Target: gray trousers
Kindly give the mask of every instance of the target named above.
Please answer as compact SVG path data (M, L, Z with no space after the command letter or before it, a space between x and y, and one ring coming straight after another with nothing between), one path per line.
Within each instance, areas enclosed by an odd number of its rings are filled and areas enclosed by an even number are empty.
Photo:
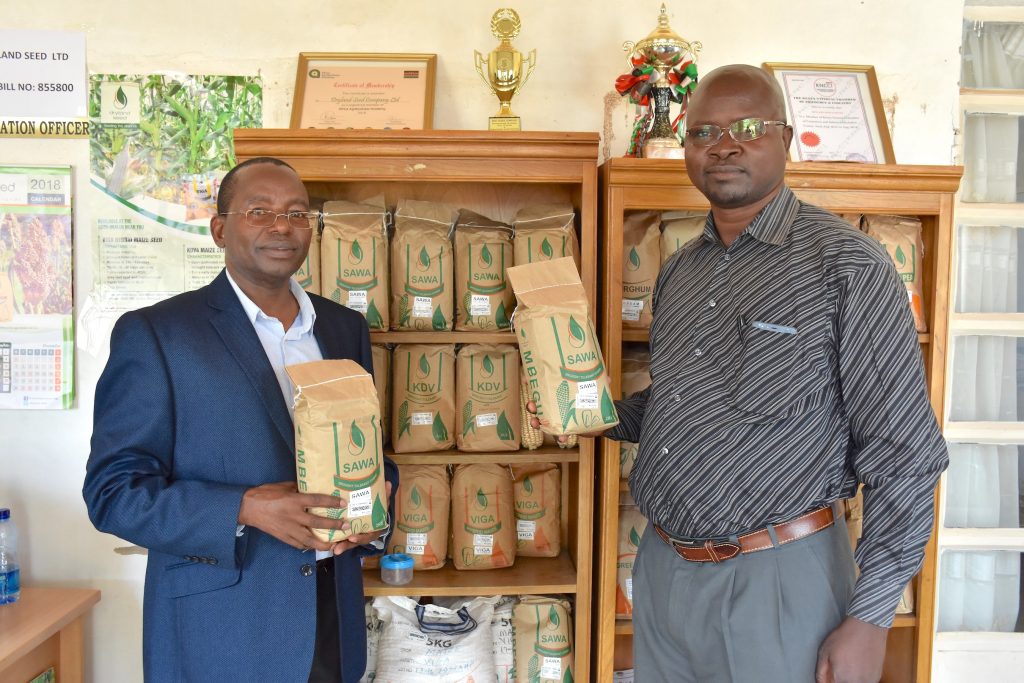
M834 525L809 537L767 550L740 555L719 564L690 562L679 557L649 525L642 538L633 569L634 670L636 683L710 683L714 682L813 683L818 649L825 638L844 618L855 580L852 556L843 518L839 515Z

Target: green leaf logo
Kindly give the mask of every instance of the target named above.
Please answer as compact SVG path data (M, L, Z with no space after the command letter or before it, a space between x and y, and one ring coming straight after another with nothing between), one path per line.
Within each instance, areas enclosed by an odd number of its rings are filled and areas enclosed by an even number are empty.
M425 357L425 354L421 354L421 356L418 363L418 367L422 377L427 377L430 373L430 367L429 363Z
M902 246L897 246L895 252L895 259L898 267L903 268L906 266L906 256L901 247Z
M476 494L477 503L480 508L486 508L488 505L488 500L486 494L479 488Z
M497 308L495 316L496 324L499 329L507 329L510 325L503 302L500 302Z
M480 257L481 264L486 268L490 268L493 262L493 259L490 251L486 245L484 245L481 250Z
M582 326L577 322L573 316L570 316L568 325L570 340L570 344L577 348L581 348L586 341L586 335Z
M635 527L631 527L629 534L629 541L634 547L638 546L640 542L640 538L638 533Z
M383 329L384 326L382 318L375 304L375 301L371 299L368 305L366 315L366 319L369 327L375 329Z
M641 264L639 255L635 247L632 247L628 255L628 261L627 268L632 271L635 271L639 269Z
M349 445L349 452L354 455L361 453L365 447L365 437L362 431L353 420L351 426Z
M553 256L553 250L547 238L544 238L541 244L541 252L547 259L551 259Z
M614 404L606 388L602 392L601 402L600 404L603 424L608 424L616 422L618 419Z
M496 429L497 434L499 438L504 441L512 441L516 439L507 417L505 411L502 411L499 417Z
M386 528L387 524L387 511L381 500L381 496L375 496L375 498L371 513L371 521L372 529L375 530Z
M448 441L448 432L439 412L435 414L432 426L432 436L436 442L441 443Z
M128 104L128 99L122 87L120 85L115 92L115 104L116 108L120 109L124 109Z
M553 605L549 608L549 620L553 627L557 628L560 624L560 620L557 611Z
M362 261L364 253L362 248L357 239L351 243L350 251L350 255L349 259L351 263L356 264L360 263Z
M494 364L489 355L485 355L482 362L482 366L484 373L488 376L492 375L494 371Z
M432 319L432 327L434 331L443 331L448 329L448 321L439 304L435 309Z
M420 265L423 271L430 268L431 260L425 246L421 248L418 259Z
M526 477L523 482L523 487L527 494L533 494L533 485L530 477Z
M413 507L418 508L422 503L422 498L419 491L417 486L414 485L411 492L410 497Z

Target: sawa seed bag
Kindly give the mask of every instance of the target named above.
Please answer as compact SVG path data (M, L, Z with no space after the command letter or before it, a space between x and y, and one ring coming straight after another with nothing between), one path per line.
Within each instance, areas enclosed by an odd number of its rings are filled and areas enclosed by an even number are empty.
M564 599L534 596L523 596L513 609L513 623L515 647L516 681L536 683L572 683L574 679L573 631L569 603Z
M320 249L321 239L319 225L312 230L310 245L306 258L294 276L298 283L306 292L321 295L321 269L320 265L321 259Z
M553 261L513 267L507 272L518 300L515 322L515 330L529 389L528 398L535 402L543 430L550 434L579 434L613 426L619 422L609 390L609 381L589 312L589 306L582 283L571 259L564 258Z
M451 552L455 568L460 570L493 569L512 566L516 553L516 535L513 508L513 482L508 468L502 465L488 463L460 465L456 467L451 486L452 509L451 516L452 538Z
M391 250L392 277L391 298L392 328L398 330L451 330L453 322L453 264L450 234L457 212L445 205L426 201L401 200L395 211L395 232Z
M469 211L463 210L460 214L455 234L456 280L456 330L488 330L507 329L514 304L514 295L506 280L505 269L513 265L512 227Z
M514 499L517 536L517 556L532 557L557 557L560 551L561 489L561 471L557 464L535 463L527 465L511 466L514 482Z
M345 509L311 508L313 514L336 519L342 516L351 524L351 533L360 534L387 528L388 521L378 401L372 378L357 362L349 360L323 360L287 366L286 370L295 386L294 418L298 490L302 492L331 494L348 502ZM349 534L334 530L312 529L319 539L330 542L341 540Z
M652 319L651 300L661 263L660 258L660 213L655 211L640 211L627 214L624 221L623 234L622 307L621 312L623 327L648 329Z
M447 554L448 527L450 504L450 489L445 465L399 465L401 483L396 496L396 523L387 547L387 553L405 553L413 557L415 570L427 570L438 569L444 566Z
M479 345L464 345L457 354L457 403L460 417L457 435L457 448L461 451L485 451L518 450L520 443L520 417L519 352L513 345Z
M922 290L922 271L924 250L921 221L914 218L878 215L868 215L864 217L865 230L867 234L880 242L892 258L897 271L906 288L917 331L923 333L928 332L924 312Z
M631 618L633 609L633 588L632 571L641 538L647 526L647 520L635 505L623 505L619 509L617 574L616 599L616 618Z
M454 446L455 412L455 362L454 345L402 345L395 346L392 358L392 447L396 453L445 450Z
M516 264L521 265L538 261L548 261L565 257L572 257L578 270L580 266L580 251L574 226L575 212L570 204L547 204L526 207L517 212L514 222L514 259Z
M388 329L388 306L387 293L388 271L387 214L381 196L366 204L343 201L329 201L324 204L324 228L320 243L321 290L323 296L363 314L371 329L384 330Z
M662 215L661 260L663 264L677 251L689 242L698 237L703 233L708 213L682 212L666 212Z
M381 420L381 430L386 444L390 439L390 407L391 363L391 352L387 346L379 344L372 344L372 359L374 382L379 401Z
M625 351L622 362L622 390L623 398L627 398L633 394L643 390L651 384L649 352L645 349L641 351ZM631 442L620 442L620 478L629 478L637 457L639 445Z

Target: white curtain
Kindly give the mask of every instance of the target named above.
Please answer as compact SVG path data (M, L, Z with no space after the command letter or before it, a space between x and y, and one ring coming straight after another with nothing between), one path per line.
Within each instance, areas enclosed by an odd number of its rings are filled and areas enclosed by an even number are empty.
M994 23L966 22L962 50L962 86L966 88L1001 89L1017 89L1024 88L1024 25L1017 23Z

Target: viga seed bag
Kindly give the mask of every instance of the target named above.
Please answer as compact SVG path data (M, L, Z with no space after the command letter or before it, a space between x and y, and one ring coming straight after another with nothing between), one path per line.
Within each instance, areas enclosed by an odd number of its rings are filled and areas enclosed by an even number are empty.
M450 234L457 215L454 209L443 204L423 201L401 200L395 211L395 231L391 249L391 280L392 328L398 330L428 330L441 331L453 329L453 264Z
M514 262L519 265L541 261L548 261L565 257L572 257L578 270L580 266L580 250L575 230L575 212L572 206L567 203L528 206L519 210L514 219Z
M487 463L456 466L451 486L452 508L451 516L452 540L451 554L455 568L462 570L493 569L512 566L516 553L516 535L513 508L513 483L508 467L499 464Z
M350 534L335 530L313 529L317 537L330 543L354 534L367 533L388 528L388 518L378 400L371 375L353 360L323 360L287 366L286 370L295 386L294 417L298 490L302 492L331 494L347 502L345 509L311 508L313 514L334 519L347 518L351 527Z
M412 345L400 344L395 347L392 357L392 448L397 453L445 450L455 446L455 360L454 345Z
M494 330L507 329L514 304L514 295L506 280L505 269L513 265L512 227L466 210L461 210L455 232L456 284L456 330Z
M514 500L517 536L517 556L530 557L557 557L560 552L561 488L561 471L558 465L546 462L511 466L514 480Z
M621 317L623 327L649 329L652 319L651 299L661 264L660 253L660 213L655 211L629 212L625 217L623 228L623 256Z
M574 657L572 620L568 600L536 596L523 596L513 609L513 622L515 649L516 680L534 683L572 683L574 679Z
M442 568L446 562L450 505L450 488L445 465L399 465L400 484L396 497L396 522L388 543L387 553L405 553L413 557L415 570L429 570Z
M662 213L661 254L662 265L677 251L686 244L702 234L706 223L707 213L674 211Z
M590 315L586 294L572 259L564 258L553 261L513 267L507 271L518 301L514 322L514 328L527 381L528 398L536 403L543 431L553 435L586 433L618 424L618 419L609 389L609 381Z
M344 201L329 201L324 204L324 227L320 242L321 291L323 296L363 314L370 328L376 330L387 330L389 322L387 287L388 274L387 214L382 196L363 204Z
M517 451L520 445L520 414L519 353L514 345L471 344L463 346L457 353L457 404L459 408L459 421L457 433L457 448L461 451Z

